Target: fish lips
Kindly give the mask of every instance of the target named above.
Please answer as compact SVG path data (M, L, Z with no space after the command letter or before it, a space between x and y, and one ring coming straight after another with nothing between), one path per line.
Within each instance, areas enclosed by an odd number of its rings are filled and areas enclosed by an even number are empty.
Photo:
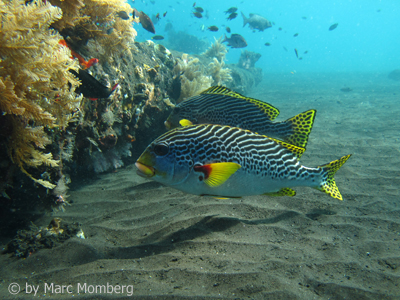
M154 176L155 175L155 171L153 167L147 166L143 164L138 161L135 164L136 167L138 168L137 173L140 176L146 178L150 178Z

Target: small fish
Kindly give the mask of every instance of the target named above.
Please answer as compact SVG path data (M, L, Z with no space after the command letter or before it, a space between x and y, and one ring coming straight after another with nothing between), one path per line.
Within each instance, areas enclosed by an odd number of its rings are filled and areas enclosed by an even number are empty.
M303 15L302 19L305 20L308 18L304 16Z
M158 12L156 15L156 19L159 20L160 20L160 14Z
M119 17L124 20L129 20L129 15L124 11L121 11L117 12L118 17Z
M197 195L229 198L256 195L283 196L293 196L297 193L291 187L304 186L315 188L339 200L343 199L335 182L334 175L351 155L346 155L330 163L312 168L303 166L299 162L298 157L305 149L240 128L220 125L202 124L176 128L160 136L147 147L136 162L137 174L146 178L156 181L184 192Z
M232 48L243 48L247 46L247 43L243 36L242 36L238 34L232 34L230 38L227 38L226 34L225 37L222 43L224 42L228 42L228 46L229 46Z
M197 12L193 12L193 15L197 18L202 18L203 17L201 13L196 11Z
M156 15L152 14L151 19L152 23L153 21L153 25L159 24L158 23L160 19L159 18L158 19Z
M339 23L336 23L334 24L329 27L329 31L331 31L337 28L338 24Z
M237 7L233 7L229 8L226 12L225 10L225 14L229 14L234 13L238 10Z
M230 27L226 27L226 29L227 33L231 33L231 31Z
M137 18L141 17L140 16L140 15L139 11L135 8L133 8L132 14L134 19Z
M193 7L197 6L196 5L196 2L194 2Z
M170 22L168 22L165 26L164 31L168 31L172 29L173 29L173 24Z
M296 48L294 49L297 59L298 57L298 52Z
M268 42L264 44L266 45L264 46L270 46L272 44Z
M156 35L154 36L150 39L157 40L162 40L165 38L161 35Z
M296 37L300 34L297 33L296 32L293 36L294 37Z
M178 100L181 94L181 89L182 85L181 80L181 76L185 73L183 72L179 73L181 74L176 75L173 79L172 83L169 86L168 95L175 100Z
M194 7L195 11L200 12L198 13L203 13L204 12L203 8L199 7Z
M167 11L163 13L163 17L166 17L167 13Z
M92 58L90 59L85 63L81 64L85 67L82 69L87 69L94 65L98 63L100 61L96 58Z
M92 58L87 61L79 54L70 47L69 46L65 40L61 40L60 39L59 44L64 46L70 49L72 56L71 58L75 57L76 58L77 58L81 66L83 66L83 69L87 69L94 65L98 63L99 60L96 58Z
M106 30L106 34L108 34L108 35L112 33L114 29L115 28L111 27Z
M213 32L217 32L219 30L217 26L212 26L208 27L208 31L209 30Z
M304 51L304 54L307 54L308 52L308 50Z
M304 112L284 121L278 122L272 122L279 114L279 110L266 102L244 96L225 87L221 86L214 86L204 91L198 95L191 97L177 104L165 122L165 126L169 129L174 128L188 124L198 124L202 123L235 126L275 138L282 140L293 145L305 148L308 141L308 137L311 132L316 113L315 109Z
M340 91L345 92L349 92L354 91L352 89L348 87L343 87L345 88L341 88Z
M141 24L144 29L154 34L155 34L155 30L154 25L150 18L142 11L140 11L139 14L139 19Z
M75 93L79 94L83 94L84 96L93 100L96 100L100 98L108 98L118 85L118 83L111 88L106 87L92 76L86 71L79 69L79 73L71 69L68 70L81 81L81 85L75 89Z
M227 20L232 20L236 18L238 14L235 12L231 13L228 17Z
M283 48L286 52L288 51L286 47L284 45Z
M282 31L282 27L279 27L278 30L281 31Z
M249 18L246 17L242 11L243 23L243 27L247 24L249 24L249 27L253 30L258 29L256 30L263 31L268 28L272 27L272 24L265 18L260 15L256 14L249 14Z

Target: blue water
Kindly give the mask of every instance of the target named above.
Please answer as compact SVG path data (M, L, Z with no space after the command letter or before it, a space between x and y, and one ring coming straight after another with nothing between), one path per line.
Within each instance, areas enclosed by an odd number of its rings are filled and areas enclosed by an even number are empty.
M233 33L237 33L245 37L248 45L245 49L263 54L256 66L261 68L266 72L368 72L388 72L396 68L400 68L400 26L399 22L400 10L400 1L393 0L377 1L370 0L312 1L285 0L279 1L196 1L196 6L202 7L205 11L203 15L208 11L209 18L196 19L192 14L194 1L167 1L155 0L153 5L149 0L137 0L129 3L134 7L143 11L150 16L167 12L166 17L161 19L155 26L157 34L168 36L164 29L167 22L172 22L176 31L182 30L201 39L205 39L212 43L217 38L226 33L225 26L229 26ZM251 13L259 14L276 24L262 32L253 32L247 25L243 28L243 21L241 11L247 16ZM139 23L134 25L138 33L137 41L141 41L152 38L152 34L144 30ZM238 16L233 20L227 22L224 11L233 6L238 7ZM240 55L241 49L231 49L227 56L227 63L236 63ZM219 27L219 32L201 31L203 24L206 28L214 24ZM335 30L329 31L328 28L335 23L339 24ZM294 51L295 47L303 60L297 59ZM266 42L272 43L270 47L264 46ZM298 33L298 37L293 37L294 33ZM282 31L277 30L281 27Z

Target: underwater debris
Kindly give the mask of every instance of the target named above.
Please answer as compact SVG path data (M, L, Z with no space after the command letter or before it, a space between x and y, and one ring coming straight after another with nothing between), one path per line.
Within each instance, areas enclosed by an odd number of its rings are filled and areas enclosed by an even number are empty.
M26 258L44 248L52 248L75 236L80 230L78 223L69 223L65 222L60 218L56 217L52 219L47 227L39 227L33 224L32 223L29 230L19 230L16 235L7 245L4 253L12 253L15 257L22 258Z

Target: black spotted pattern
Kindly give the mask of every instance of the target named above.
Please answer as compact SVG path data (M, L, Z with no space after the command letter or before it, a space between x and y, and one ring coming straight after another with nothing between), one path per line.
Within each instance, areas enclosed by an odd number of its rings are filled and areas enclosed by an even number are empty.
M308 180L312 177L316 177L322 174L322 168L308 168L301 166L295 153L289 147L285 147L284 144L268 137L256 134L250 131L234 127L217 125L201 124L203 125L193 125L174 129L161 136L152 143L149 147L154 149L158 144L168 144L170 153L174 155L179 165L190 165L191 167L195 164L207 164L215 162L233 162L242 165L240 170L250 174L254 174L264 177L297 180L301 179Z
M200 94L190 98L178 104L175 109L174 113L179 115L179 120L184 119L188 119L194 124L213 124L226 125L246 129L264 135L282 140L300 147L305 148L311 131L315 115L315 109L305 112L285 121L279 122L272 122L280 112L276 108L269 104L256 99L245 97L224 87L213 87Z

